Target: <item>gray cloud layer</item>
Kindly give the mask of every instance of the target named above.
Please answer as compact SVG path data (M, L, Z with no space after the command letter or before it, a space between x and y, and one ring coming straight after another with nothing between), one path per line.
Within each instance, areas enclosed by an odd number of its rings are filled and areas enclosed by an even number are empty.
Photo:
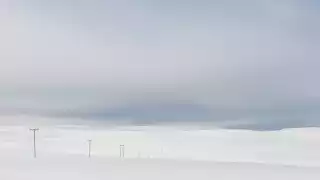
M144 108L136 109L130 107L154 106L154 109L162 109L158 106L190 104L195 107L194 114L205 114L207 119L222 120L243 117L253 117L258 124L268 122L276 124L272 119L285 116L273 112L285 109L304 111L298 116L280 118L288 124L296 117L301 125L310 123L310 110L317 109L319 104L320 88L318 81L319 54L320 42L319 3L315 1L282 0L204 1L146 1L142 0L134 1L99 0L85 1L39 1L35 0L27 1L15 0L13 1L1 1L0 35L1 41L0 67L1 99L0 107L5 111L9 109L31 109L35 111L60 111L68 109L79 111L111 111L117 108L144 113ZM259 121L259 115L261 110L269 112L272 116ZM168 110L163 109L150 116L155 118ZM178 114L184 114L181 109ZM292 114L286 111L282 114Z

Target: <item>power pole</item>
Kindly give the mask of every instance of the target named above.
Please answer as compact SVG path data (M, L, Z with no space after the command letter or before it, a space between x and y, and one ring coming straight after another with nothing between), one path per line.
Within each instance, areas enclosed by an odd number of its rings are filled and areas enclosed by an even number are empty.
M34 153L34 158L38 157L37 156L36 149L36 132L40 130L37 128L30 128L30 131L33 131L33 153L34 151L33 155Z
M88 157L91 158L91 146L92 140L88 140Z
M125 146L124 145L120 145L120 158L124 158L125 150Z

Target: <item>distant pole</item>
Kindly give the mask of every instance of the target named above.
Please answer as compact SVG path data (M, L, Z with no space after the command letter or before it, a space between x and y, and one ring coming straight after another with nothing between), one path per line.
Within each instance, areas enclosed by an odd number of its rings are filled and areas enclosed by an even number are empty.
M33 131L33 154L35 159L37 157L36 146L36 132L40 130L37 128L30 128L30 131Z
M91 158L91 148L92 140L88 140L88 157Z
M120 145L120 158L124 158L125 150L125 146L124 145Z

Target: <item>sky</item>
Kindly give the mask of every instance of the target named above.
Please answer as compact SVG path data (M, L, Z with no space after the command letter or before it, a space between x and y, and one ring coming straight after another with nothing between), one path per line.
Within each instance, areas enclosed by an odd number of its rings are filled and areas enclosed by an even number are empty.
M147 121L155 120L178 121L212 121L223 127L258 129L309 126L319 126L320 108L320 86L318 82L320 62L320 4L315 0L241 0L201 0L197 1L185 0L153 0L93 0L89 1L73 0L0 0L0 113L26 113L107 118L116 117Z

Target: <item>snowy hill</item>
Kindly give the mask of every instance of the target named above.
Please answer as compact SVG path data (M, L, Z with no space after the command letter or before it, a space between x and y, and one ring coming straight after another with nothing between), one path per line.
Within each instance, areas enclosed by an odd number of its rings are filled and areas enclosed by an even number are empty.
M12 117L1 117L0 126L0 177L5 180L30 179L80 179L141 179L216 179L223 180L244 179L248 180L255 179L309 179L320 179L320 128L313 128L288 129L280 131L255 131L218 129L211 127L204 130L192 125L183 124L167 126L119 126L108 124L90 124L74 123L77 121L69 121L39 117L16 116ZM41 128L36 137L38 158L33 160L33 134L28 130L32 127ZM125 145L125 159L119 159L119 144ZM92 158L88 159L88 139L92 139Z

